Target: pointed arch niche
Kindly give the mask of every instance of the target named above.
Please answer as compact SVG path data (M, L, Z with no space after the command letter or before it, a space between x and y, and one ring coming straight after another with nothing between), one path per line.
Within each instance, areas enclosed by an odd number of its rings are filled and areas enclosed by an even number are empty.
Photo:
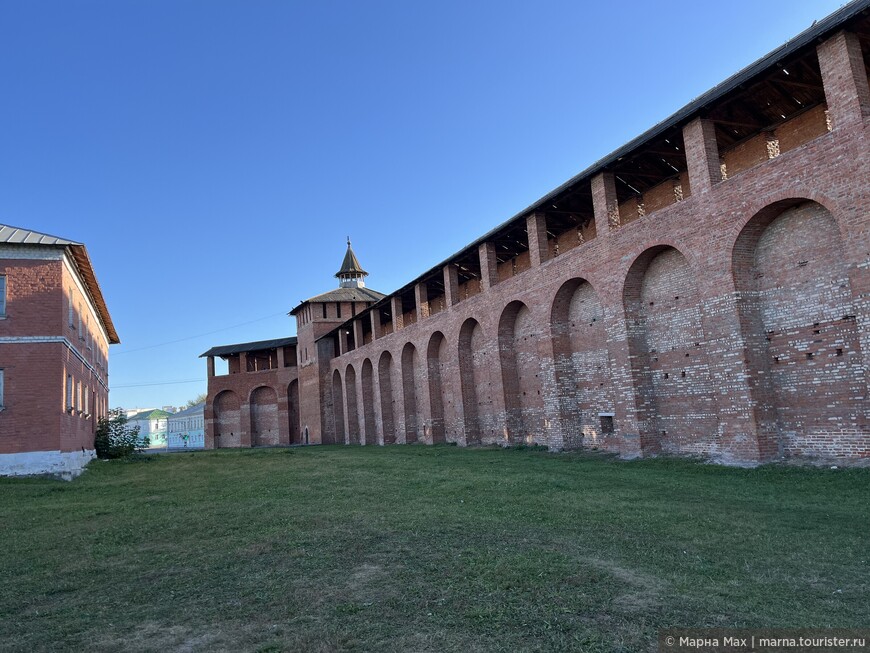
M240 399L232 390L224 390L215 397L213 404L215 439L215 448L228 448L241 446L241 430Z
M850 281L841 235L833 215L822 205L802 198L772 204L754 216L741 231L733 251L732 264L740 299L739 308L751 375L751 385L758 423L762 457L831 455L832 451L864 456L870 453L870 440L864 406L867 386Z
M561 286L555 297L551 315L551 325L561 424L564 448L619 446L615 442L614 404L612 400L610 360L602 306L597 294L587 280L571 279Z
M335 370L333 374L332 384L333 398L333 419L335 439L336 444L347 444L344 415L344 396L341 376L339 371Z
M509 442L516 443L547 445L544 423L545 418L540 376L541 372L539 344L543 335L540 325L536 323L529 308L519 300L507 305L500 318L498 330L499 353L506 411L506 434Z
M625 284L623 297L627 322L627 335L638 404L638 415L641 428L641 445L645 453L698 454L704 455L715 449L718 430L718 420L701 321L700 298L693 270L684 255L674 247L660 246L648 250L636 259L629 271Z
M412 343L408 343L403 347L401 361L403 401L404 406L405 442L410 443L417 442L420 438L420 434L418 399L421 395L417 375L417 363L418 355L415 347Z

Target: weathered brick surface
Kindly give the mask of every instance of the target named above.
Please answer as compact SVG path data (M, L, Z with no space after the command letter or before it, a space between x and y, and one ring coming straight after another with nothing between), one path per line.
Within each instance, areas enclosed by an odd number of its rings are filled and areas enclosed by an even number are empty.
M298 370L296 365L243 373L239 372L209 377L208 382L208 398L204 413L206 429L205 448L217 448L247 446L266 446L301 442Z
M659 453L696 454L728 462L755 462L793 455L860 457L870 455L863 351L867 344L868 195L867 126L854 102L836 100L833 121L852 127L828 131L823 108L817 108L778 128L780 154L770 159L764 135L724 154L731 174L723 182L718 175L715 149L689 141L689 175L700 188L687 188L682 201L673 202L656 186L645 216L623 203L619 214L633 213L632 219L613 222L615 196L605 180L591 186L598 208L595 237L565 249L548 248L546 259L533 266L528 253L498 266L498 283L421 318L330 361L331 389L358 379L366 365L387 353L401 364L402 393L394 376L364 377L352 410L377 418L359 422L366 442L382 442L381 413L368 409L369 398L389 393L394 425L397 405L402 404L406 441L417 435L424 442L491 443L542 443L556 449L591 445L628 455ZM849 80L838 79L827 94L848 93ZM820 49L823 57L844 58L831 44ZM709 137L713 130L697 128L695 138ZM538 233L533 240L536 257L541 251ZM482 270L489 264L483 245Z
M108 339L100 327L99 319L78 278L64 262L62 250L58 248L6 245L10 258L0 257L0 275L6 276L6 316L0 320L0 366L4 371L4 407L0 414L0 453L93 450L96 422L108 409ZM72 406L67 404L68 377L71 381Z
M556 450L592 446L630 457L663 453L699 455L727 463L752 463L794 456L859 458L870 456L865 352L870 348L870 266L868 121L870 110L867 76L855 36L841 32L817 47L826 102L720 152L715 128L698 115L680 125L687 168L664 176L643 194L618 201L616 174L604 169L582 183L594 218L552 234L538 213L516 218L511 245L516 255L503 255L494 242L481 242L461 255L478 255L480 281L459 283L452 261L434 277L419 280L374 309L392 311L393 319L364 312L351 322L323 320L300 324L300 420L310 428L310 441L361 444L454 442L458 444L542 444ZM225 410L229 423L247 428L251 406L248 393L240 393L241 403Z

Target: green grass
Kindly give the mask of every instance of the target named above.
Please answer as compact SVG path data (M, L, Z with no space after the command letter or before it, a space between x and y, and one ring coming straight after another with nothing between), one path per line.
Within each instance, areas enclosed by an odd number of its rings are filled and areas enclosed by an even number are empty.
M837 470L773 467L734 469L666 459L626 462L577 454L554 455L534 450L466 450L453 447L398 446L394 447L321 447L160 455L133 462L94 462L78 480L0 479L0 650L179 651L653 651L658 629L669 626L810 627L867 627L870 615L870 469Z

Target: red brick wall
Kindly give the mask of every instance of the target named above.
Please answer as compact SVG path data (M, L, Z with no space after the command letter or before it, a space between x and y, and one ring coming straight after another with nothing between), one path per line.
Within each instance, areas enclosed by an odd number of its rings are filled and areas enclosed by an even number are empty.
M371 360L367 359L362 363L361 384L363 415L363 444L374 444L378 443L375 415L374 380L373 366Z
M866 206L870 205L867 126L856 129L840 118L841 128L813 137L818 125L801 128L810 140L708 188L685 188L685 198L603 234L599 223L596 237L511 277L502 265L498 284L455 305L333 360L330 367L343 376L386 351L402 362L404 387L410 375L425 382L398 396L408 432L419 421L430 443L442 428L450 441L504 442L504 426L512 433L531 423L532 440L555 447L599 446L628 455L663 452L699 454L724 461L749 462L794 454L867 456L868 428L858 417L866 408L866 383L851 366L863 369L862 351L870 344L865 328L870 288L866 252L870 251ZM830 363L809 362L815 369L802 383L817 383L816 397L803 404L801 417L762 383L764 368L757 363L766 337L763 325L753 323L735 262L755 216L783 212L791 204L804 204L808 199L826 207L840 235L841 249L832 248L835 239L818 232L809 238L843 269L835 272L813 263L799 269L811 275L787 302L808 304L817 286L846 276L854 327L829 325L814 334L812 325L825 320L808 318L810 332L833 358ZM513 328L498 329L501 318L514 301L527 306L518 338ZM571 308L571 326L566 327L565 308L582 280L586 305ZM488 354L491 386L468 361ZM819 412L824 401L831 424L824 432L807 418ZM771 428L771 406L790 416L792 426ZM605 436L601 432L600 413L613 412L614 433ZM784 220L787 241L804 242L808 236ZM521 392L516 361L524 361ZM462 330L469 319L476 323L469 333ZM820 114L810 112L803 119L808 124ZM541 404L537 402L536 377L541 389ZM414 350L423 358L412 365ZM794 385L784 379L774 385Z
M240 411L241 400L237 394L231 390L222 390L209 402L213 407L213 418L214 422L213 431L214 440L212 446L216 448L241 446L242 436L241 416Z
M31 248L31 254L46 259L0 258L0 273L7 277L7 309L5 319L0 319L0 338L21 338L54 339L58 342L41 342L0 344L0 365L5 371L5 408L0 414L0 453L16 453L28 451L64 451L93 450L96 420L107 413L108 405L107 375L108 343L100 328L99 318L71 272L60 258L61 250L45 248ZM68 376L72 381L73 406L67 406L66 389ZM72 325L69 318L70 299L73 307Z
M347 444L360 444L363 442L361 434L357 397L358 385L356 381L356 374L354 368L349 366L345 373L345 388L346 414Z
M867 386L849 272L836 222L825 208L813 202L806 202L782 212L767 225L753 223L745 233L746 249L754 255L741 258L735 271L744 294L744 309L750 316L749 323L765 336L756 340L760 350L757 361L760 382L756 393L768 418L760 425L771 438L780 433L778 455L819 455L824 453L848 456L870 455L870 439L860 436L868 431L863 403L855 399L862 396Z
M6 320L0 320L0 335L7 336L68 335L62 328L62 305L65 305L63 263L59 260L40 260L0 259L0 273L7 276L7 299Z
M396 410L396 399L394 394L396 367L390 352L383 352L378 363L378 387L380 399L380 410L379 421L382 428L380 443L385 444L393 444L397 442L397 433L400 427L396 419L400 417Z
M299 441L301 432L298 393L298 366L292 365L270 370L242 373L231 373L210 377L208 381L208 393L204 412L207 448L284 445Z
M558 292L554 301L551 326L554 355L554 380L558 402L552 409L559 417L564 438L563 446L569 448L583 446L619 449L618 445L608 441L609 434L602 433L600 413L614 413L609 354L603 309L596 292L588 282L578 279L566 282Z
M278 400L276 390L266 386L262 386L255 389L251 394L250 401L252 432L252 446L272 446L280 444L278 428Z
M645 253L629 273L625 293L626 313L629 318L629 346L634 359L633 372L637 389L642 442L648 451L675 454L695 454L715 451L718 429L711 376L707 363L706 339L701 325L700 300L692 269L684 256L673 247Z
M405 443L412 443L424 440L423 429L420 419L420 408L424 390L421 376L419 372L421 367L419 354L417 349L413 343L409 342L402 348L401 356L402 386L403 391L401 396L402 408L402 413L404 417L405 435Z
M4 370L4 409L0 414L0 453L15 453L31 451L60 450L60 424L63 413L63 353L66 348L62 343L26 345L14 344L0 344L0 365Z
M299 370L303 423L314 425L313 441L388 442L396 432L396 442L539 443L555 448L597 446L628 456L664 453L697 454L725 462L751 463L792 455L864 457L870 455L864 352L870 347L870 230L868 226L870 163L870 98L852 36L836 35L818 48L832 130L820 126L824 113L814 109L777 128L780 154L770 159L765 134L720 154L728 166L728 179L718 179L715 132L697 119L683 129L689 171L680 174L681 196L669 194L667 178L647 193L644 216L631 201L621 207L635 219L612 220L617 201L612 177L605 171L589 181L596 221L581 239L570 231L551 239L540 263L527 252L497 266L496 281L451 306L431 295L430 312L407 313L400 329L371 338L340 357L320 340L315 361ZM307 331L315 322L302 325L298 337L311 348L320 331ZM363 313L357 333L369 332L369 316Z

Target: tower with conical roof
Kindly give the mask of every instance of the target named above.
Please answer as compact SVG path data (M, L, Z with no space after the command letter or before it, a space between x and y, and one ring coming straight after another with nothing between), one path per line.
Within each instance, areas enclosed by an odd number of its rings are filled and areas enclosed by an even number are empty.
M339 288L365 288L364 278L369 275L361 266L357 258L352 249L349 236L347 239L347 250L340 269L335 275L339 280Z
M323 414L332 415L331 395L332 379L329 374L330 360L340 352L335 338L322 338L383 298L384 294L366 287L364 280L368 273L363 269L352 248L348 237L346 252L339 271L335 275L339 281L338 287L300 302L290 313L297 321L298 376L300 397L298 416L298 425L301 441L313 443L333 443L332 425L323 423ZM372 337L371 319L360 321L359 347ZM355 343L351 325L345 329L345 337Z

